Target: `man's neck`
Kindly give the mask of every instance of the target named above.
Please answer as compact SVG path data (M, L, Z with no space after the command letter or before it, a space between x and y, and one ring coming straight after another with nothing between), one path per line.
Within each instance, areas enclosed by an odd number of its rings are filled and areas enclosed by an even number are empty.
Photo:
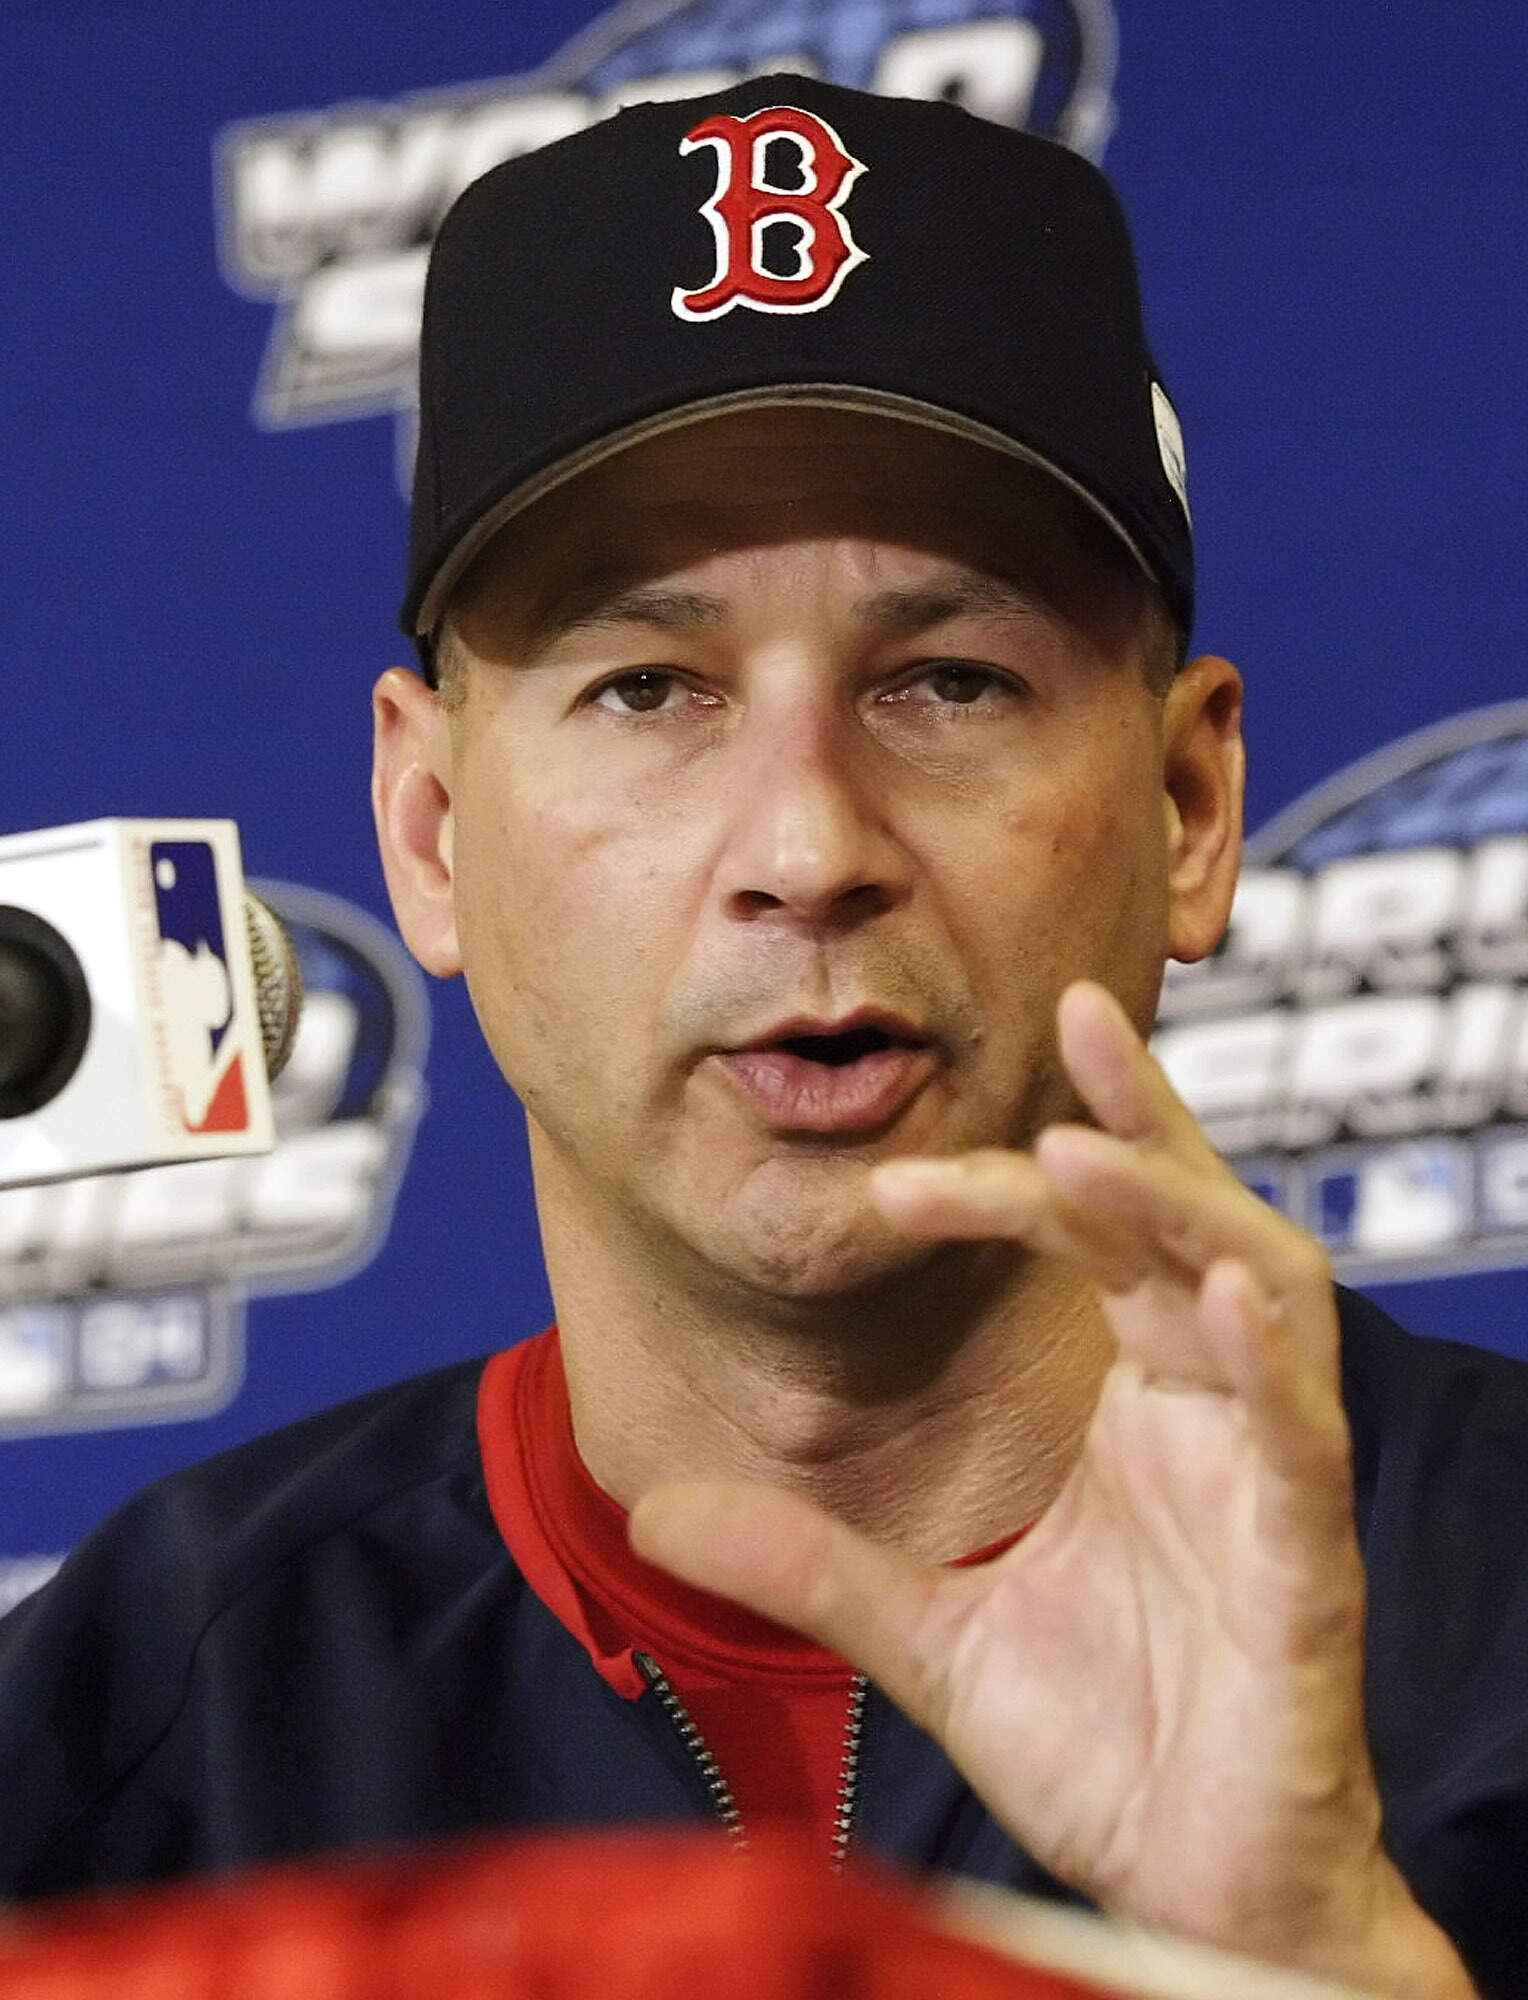
M875 1538L942 1560L970 1552L1028 1524L1049 1504L1074 1462L1112 1352L1091 1288L1068 1269L1004 1244L945 1244L883 1286L820 1301L750 1301L723 1285L701 1298L692 1284L668 1278L648 1256L632 1261L605 1231L569 1228L542 1214L578 1451L598 1484L625 1506L663 1479L682 1476L757 1480L800 1492Z

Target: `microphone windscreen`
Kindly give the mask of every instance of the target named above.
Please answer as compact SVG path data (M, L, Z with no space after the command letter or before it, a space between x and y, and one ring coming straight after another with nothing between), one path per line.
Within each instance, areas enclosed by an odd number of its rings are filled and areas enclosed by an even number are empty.
M299 1022L303 996L303 985L297 952L289 933L267 903L245 888L245 910L265 1065L268 1077L274 1082L289 1058Z

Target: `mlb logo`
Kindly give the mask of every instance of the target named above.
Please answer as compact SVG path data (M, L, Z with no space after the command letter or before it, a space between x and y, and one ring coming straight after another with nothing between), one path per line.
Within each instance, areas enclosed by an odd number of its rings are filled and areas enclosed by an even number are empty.
M211 841L178 839L151 841L149 851L157 940L156 956L164 1056L181 1129L192 1134L229 1134L249 1131L251 1123L243 1044L246 1040L239 989L229 962L219 897L216 855Z
M28 1114L0 1120L0 1189L136 1167L271 1150L274 1131L243 898L243 872L234 823L209 820L103 820L0 838L0 902L42 913L75 955L88 999L88 1026L78 1066L55 1095Z
M147 1158L185 1158L269 1149L274 1137L244 905L242 864L235 827L227 821L116 821L134 917L133 958L140 998L137 1026L140 1064L158 1128L156 1148Z

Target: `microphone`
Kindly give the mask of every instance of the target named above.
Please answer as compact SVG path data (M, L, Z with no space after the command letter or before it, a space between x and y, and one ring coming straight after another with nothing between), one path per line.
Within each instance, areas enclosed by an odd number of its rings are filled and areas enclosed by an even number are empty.
M61 933L36 913L0 903L0 1120L23 1115L51 1102L72 1076L88 1039L91 1011L90 995L79 961ZM266 902L247 887L243 890L244 913L254 978L257 1017L267 1079L274 1082L286 1065L295 1039L303 995L300 965L290 935Z
M296 1037L304 993L300 963L291 935L269 905L246 886L243 891L244 916L254 978L257 1015L267 1081L274 1082L286 1066Z
M0 837L0 1187L200 1157L269 1151L274 1141L269 1085L290 1053L300 1016L302 984L295 948L271 909L244 887L236 827L230 821L108 820Z

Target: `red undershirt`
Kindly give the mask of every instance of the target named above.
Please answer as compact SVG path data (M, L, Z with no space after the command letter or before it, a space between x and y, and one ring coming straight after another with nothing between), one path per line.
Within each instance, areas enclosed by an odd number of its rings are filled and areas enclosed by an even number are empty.
M840 1657L725 1600L692 1588L639 1559L627 1541L627 1513L590 1477L575 1446L557 1328L493 1356L484 1372L478 1401L478 1432L490 1503L499 1532L530 1587L586 1649L600 1675L622 1696L635 1700L648 1686L633 1656L642 1649L655 1659L686 1706L731 1788L745 1826L783 1820L807 1829L830 1851L853 1669ZM1016 1534L963 1560L984 1561L1010 1546Z

